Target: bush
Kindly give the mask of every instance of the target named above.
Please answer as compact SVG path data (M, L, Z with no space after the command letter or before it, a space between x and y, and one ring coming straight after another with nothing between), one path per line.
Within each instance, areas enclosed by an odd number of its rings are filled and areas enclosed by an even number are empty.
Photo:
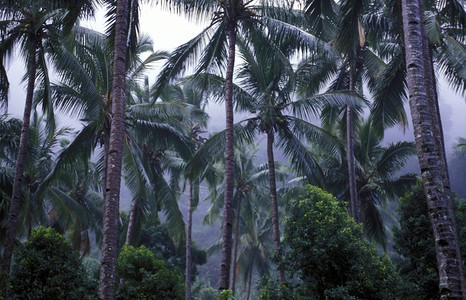
M154 254L144 246L137 248L130 246L124 246L121 251L117 264L117 274L124 279L124 283L119 288L117 292L117 299L184 299L184 285L179 274L175 271L166 267L164 261L155 259Z
M411 293L418 299L434 299L439 297L439 279L436 256L434 238L431 224L428 213L427 203L421 179L420 179L410 192L400 199L398 210L400 227L393 228L394 235L395 249L401 257L400 261L396 264L401 276L405 281L413 283L415 286ZM456 206L455 214L458 231L460 248L462 255L463 269L465 269L466 249L466 202L463 200L458 200L453 197L453 201Z
M92 299L96 292L96 286L93 286L77 252L75 252L66 240L59 234L50 228L39 227L32 232L30 237L23 245L19 247L15 253L15 259L13 263L11 279L11 296L15 299Z
M295 274L299 276L298 290L286 292L295 299L355 299L359 298L370 299L396 299L401 292L402 282L395 272L392 264L387 256L380 257L372 245L362 240L362 228L354 223L353 219L348 216L346 208L333 196L316 187L308 186L306 199L301 199L295 202L292 206L291 216L285 221L284 246L289 248L284 257L283 266L288 268L291 274ZM265 289L261 292L261 296L264 300L266 294L279 295L282 291L276 289L272 291ZM285 284L280 290L293 289L293 285Z

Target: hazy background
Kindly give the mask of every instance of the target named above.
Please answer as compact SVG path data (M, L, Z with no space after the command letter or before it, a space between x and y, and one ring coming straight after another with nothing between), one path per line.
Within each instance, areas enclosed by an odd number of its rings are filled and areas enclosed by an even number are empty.
M439 78L439 94L440 108L449 159L452 187L461 197L466 197L466 183L464 179L466 171L466 162L464 158L454 158L452 147L459 136L466 137L466 106L464 97L454 93L442 78ZM154 42L154 50L172 50L177 46L187 41L201 31L206 24L197 24L186 21L183 17L177 16L148 5L143 5L141 17L141 32L149 34ZM26 85L20 81L25 73L23 59L17 56L7 64L10 83L10 98L8 112L13 117L22 118L25 96ZM206 248L219 239L219 223L209 228L201 226L200 220L210 204L201 201L200 206L194 214L193 239L197 241L198 246ZM207 111L210 116L209 131L218 131L223 129L225 125L224 114L224 106L213 103L209 103ZM406 131L398 126L386 131L385 143L403 140L413 141L412 125ZM209 259L208 264L200 268L200 274L208 274L213 285L216 284L219 260L217 256ZM82 22L82 25L101 32L105 31L104 9L100 8L97 12L95 20ZM129 192L123 185L121 199L121 210L128 210L132 198ZM63 125L80 128L79 122L68 117L60 117L59 122ZM413 157L404 171L419 172L417 158ZM154 83L159 66L150 73L150 84ZM181 211L186 212L186 197L182 197L180 205ZM265 162L265 154L258 153L258 163ZM246 116L235 114L235 121ZM201 199L207 195L204 189L201 193ZM409 109L406 104L407 114L410 121ZM264 141L264 137L259 137L258 142ZM277 158L281 157L280 153L276 153Z

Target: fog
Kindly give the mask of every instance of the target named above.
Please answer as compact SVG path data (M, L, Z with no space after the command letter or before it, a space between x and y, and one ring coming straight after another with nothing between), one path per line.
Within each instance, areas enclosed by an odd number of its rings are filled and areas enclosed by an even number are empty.
M195 24L188 22L185 18L168 13L154 7L144 5L141 14L141 31L150 35L154 41L154 50L172 50L177 46L185 42L199 33L206 24ZM457 142L458 136L466 137L466 104L464 96L455 93L441 76L438 82L439 99L447 153L450 156L452 152L452 145ZM23 59L17 55L7 64L10 86L8 112L12 117L22 118L25 96L26 83L20 82L25 73ZM209 103L206 110L210 116L209 131L214 132L221 130L225 127L224 105L215 103ZM385 143L403 140L414 141L408 105L405 105L409 122L408 128L403 128L396 126L387 130L385 134ZM104 9L100 8L97 12L95 20L85 21L82 25L101 32L105 31ZM81 126L74 116L66 116L58 114L59 124L77 128ZM149 73L150 82L154 83L160 65ZM417 163L413 161L408 169L410 171L418 171ZM235 116L235 122L245 118L247 114L237 114ZM265 157L259 153L260 162L265 161ZM263 136L258 136L258 143L264 140ZM51 75L52 81L57 80ZM276 157L281 157L279 152Z

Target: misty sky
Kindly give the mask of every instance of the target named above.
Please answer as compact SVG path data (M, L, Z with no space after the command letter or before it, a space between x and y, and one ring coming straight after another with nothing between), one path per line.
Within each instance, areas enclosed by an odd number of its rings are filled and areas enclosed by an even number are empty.
M193 37L202 30L204 24L198 24L189 22L182 17L174 15L151 6L144 5L141 12L141 31L150 35L154 41L154 48L157 50L171 50ZM466 137L466 103L464 97L453 92L443 80L439 79L439 96L446 144L451 145L460 136ZM23 60L15 56L8 64L8 74L10 82L9 105L8 113L14 116L20 118L22 117L26 85L21 83L21 79L24 75ZM207 109L211 117L211 125L216 124L214 130L219 130L224 123L224 110L223 106L211 104ZM396 127L388 130L386 134L388 142L399 140L413 140L412 127L411 125L408 131L404 134L402 128ZM101 32L105 31L104 10L99 8L95 20L83 22L82 25ZM150 75L150 82L153 83L157 71L153 71ZM66 123L70 122L68 118L62 118L61 122ZM452 147L448 147L447 152Z

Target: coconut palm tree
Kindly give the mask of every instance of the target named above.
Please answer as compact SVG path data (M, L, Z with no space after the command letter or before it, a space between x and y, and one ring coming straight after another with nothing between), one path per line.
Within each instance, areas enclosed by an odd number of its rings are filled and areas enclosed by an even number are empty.
M225 189L223 239L224 243L222 253L221 270L219 278L219 290L227 289L229 280L232 241L231 237L232 233L233 213L231 208L234 183L234 162L233 93L233 77L236 51L235 47L238 36L247 36L251 37L257 33L262 34L262 24L267 24L271 34L287 34L292 35L299 49L315 49L316 41L314 37L293 26L269 17L265 12L269 10L274 11L279 8L260 5L256 5L252 2L244 2L239 0L229 1L178 1L166 0L165 5L177 12L183 12L189 17L198 20L211 20L210 25L195 37L175 50L160 75L157 84L161 89L185 71L188 66L197 65L196 75L208 70L224 74L224 96L226 115L226 131L225 166L226 170L225 177ZM154 92L154 97L158 97L158 92Z
M204 2L166 1L167 5L173 5L176 10L185 12L190 17L199 18L212 18L212 23L202 33L187 43L175 50L158 80L158 85L163 87L183 69L187 62L186 58L191 59L202 44L212 33L211 40L203 52L203 57L197 70L205 70L214 66L222 70L226 68L225 81L225 89L226 133L225 164L225 188L223 239L222 259L220 268L219 285L219 290L228 289L229 283L233 213L231 208L232 203L234 180L233 121L233 113L232 90L235 55L235 48L238 31L250 27L249 23L254 22L255 16L250 4L235 0L227 2L210 1Z
M400 142L392 143L385 147L381 145L382 137L374 128L371 117L366 120L360 119L359 136L355 141L355 154L358 194L361 205L361 220L365 236L385 247L388 235L389 222L394 222L393 217L389 211L388 205L409 190L410 186L416 182L416 174L410 174L396 175L404 165L406 161L410 156L415 154L415 145L410 142ZM345 184L346 176L346 158L344 152L329 151L316 145L311 150L316 157L320 157L319 162L320 168L324 169L327 190L338 197L342 201L349 201L349 191Z
M89 183L99 183L92 176L92 171L84 176L84 170L79 170L79 166L63 174L59 180L48 183L46 191L39 198L35 192L43 183L47 175L54 166L55 148L66 142L63 137L71 132L67 127L57 130L53 127L47 126L47 122L44 117L38 117L38 113L34 113L30 127L28 147L28 155L24 171L24 179L27 183L22 190L20 211L18 221L18 236L28 237L33 228L39 225L52 226L62 233L68 232L74 246L79 250L83 250L83 254L89 251L89 247L81 247L89 244L88 229L93 230L99 237L98 207L101 203L93 196L97 190L96 186L90 187ZM18 146L19 134L11 139L10 145L4 144L5 155L0 162L5 169L12 168L17 152L10 151ZM12 129L10 119L3 127ZM2 228L2 233L6 228L6 222ZM91 171L91 166L86 170ZM3 201L4 206L7 201ZM4 174L8 176L9 172Z
M448 195L449 190L439 189L438 186L444 186L446 177L442 178L442 170L438 159L441 155L435 145L434 128L440 124L433 121L433 108L431 104L433 95L428 89L424 80L419 79L427 76L432 76L433 72L429 72L429 56L423 44L427 42L427 38L423 15L424 11L421 1L402 1L402 10L406 61L407 67L407 79L411 112L419 161L423 180L424 189L429 199L428 203L435 240L440 281L440 299L455 298L460 299L464 296L463 292L465 289L455 223L448 199L452 199Z
M125 111L126 77L127 71L126 67L128 31L128 0L118 0L116 4L115 31L114 56L113 58L112 107L111 111L112 117L110 125L109 150L107 156L106 175L104 186L104 204L103 227L102 252L100 277L99 282L99 297L102 299L113 299L115 292L115 279L117 252L118 244L119 200L123 152L125 125Z
M64 7L57 7L54 3L47 1L36 1L32 3L28 1L1 1L0 6L0 14L3 20L0 30L3 34L0 50L2 61L2 75L0 79L7 81L3 63L6 58L11 55L14 45L21 44L22 54L25 59L27 68L27 79L26 98L20 142L15 171L15 175L9 213L7 230L3 255L2 268L3 272L9 272L12 251L16 233L17 220L20 207L20 199L22 186L24 166L26 161L27 145L35 84L42 83L46 86L49 84L45 53L50 44L59 47L62 26L66 16ZM3 96L6 96L4 87L9 87L2 84ZM50 121L54 120L50 116Z
M238 44L244 63L240 65L238 74L239 84L233 86L235 94L234 99L239 109L251 112L256 116L237 123L251 136L262 133L267 134L267 152L269 172L269 182L272 211L274 242L274 248L277 252L280 247L280 240L278 210L273 150L275 137L279 138L277 144L291 160L294 165L311 180L322 181L314 159L300 140L304 137L311 141L326 135L325 131L307 121L324 103L334 106L350 103L355 106L361 99L352 93L335 92L297 100L293 99L296 85L296 73L288 59L295 51L288 43L279 44L276 40L275 47L265 52L260 43L266 40L266 36L255 35L255 40L252 44L239 39ZM206 80L209 84L209 93L216 98L220 98L223 84L222 79L213 75L205 75ZM279 270L279 281L283 282L283 272Z
M186 106L175 103L149 103L149 82L143 75L151 64L166 57L165 52L153 52L151 39L143 35L139 39L136 45L135 57L131 57L128 69L128 91L126 95L127 106L126 111L128 128L125 129L125 140L123 154L124 167L123 180L134 196L130 212L130 225L127 231L127 243L133 243L133 233L137 232L145 213L150 209L154 211L162 210L167 214L170 232L175 240L179 241L184 237L182 217L177 204L177 198L164 178L160 161L154 157L168 149L173 149L184 155L190 151L184 127L179 121L186 115ZM56 169L49 175L49 180L60 178L61 174L76 163L76 156L85 165L100 142L104 151L99 151L99 162L98 167L102 175L102 182L106 179L106 166L109 143L110 123L112 96L111 53L107 52L104 35L82 28L76 28L74 36L78 38L73 50L76 54L77 67L67 71L73 74L65 73L63 83L52 86L53 99L55 106L80 118L84 126L70 144L60 153ZM142 53L151 53L144 61L139 58ZM145 80L141 86L140 80Z
M5 220L8 218L8 208L7 204L11 194L14 178L15 157L18 150L19 138L21 130L21 120L14 118L7 118L7 114L0 117L0 190L0 200L2 204L1 215L3 222L1 227L6 228ZM2 230L1 237L5 237L5 231ZM2 238L2 243L4 242Z
M182 103L188 105L189 115L184 119L179 120L184 123L187 129L193 148L193 155L198 148L202 146L206 139L201 135L207 126L208 115L204 111L207 101L205 94L187 81L182 85L174 85L169 87L162 93L161 98L164 101L173 101ZM199 201L199 194L200 182L207 180L209 185L213 183L208 182L210 178L209 173L213 170L207 166L201 171L199 170L195 171L188 168L185 160L182 165L185 169L181 170L188 184L188 207L186 227L186 254L185 277L186 288L185 299L191 299L191 277L192 261L191 257L192 243L192 218L193 212L196 208Z
M177 202L177 197L180 168L184 167L181 161L191 155L193 142L189 140L189 129L183 122L191 114L196 114L196 110L183 103L166 101L158 103L151 103L149 97L149 86L147 77L143 88L135 88L134 97L129 98L127 108L131 126L127 130L128 141L125 145L124 158L125 170L124 179L134 196L129 214L129 220L126 243L130 245L134 243L133 235L138 232L144 218L149 210L156 211L163 210L167 216L166 220L171 236L176 243L181 243L185 236L184 226ZM170 183L164 177L166 172L170 174Z
M240 145L235 148L235 190L234 194L235 212L233 257L232 258L232 277L231 288L234 295L237 294L237 283L239 274L243 274L244 285L245 290L248 286L251 264L255 266L262 266L261 273L268 272L270 264L270 260L273 253L267 250L271 244L271 228L270 207L268 200L270 193L267 186L269 182L269 169L267 164L257 165L257 154L258 148L247 145ZM223 204L224 185L219 185L216 190L209 195L208 199L213 203L206 213L203 219L203 223L213 224L218 220ZM221 246L220 241L210 247L209 252L219 251ZM277 177L281 180L289 174L280 170L277 173ZM262 247L260 250L248 251L255 247ZM255 258L251 258L251 254L255 251ZM257 228L258 224L262 224L263 228ZM259 233L260 238L256 237Z
M62 172L60 177L54 181L48 188L45 198L51 205L51 209L48 212L49 221L51 226L61 233L67 235L74 249L80 252L82 256L89 254L91 249L91 244L90 233L93 232L97 243L101 240L102 220L102 209L103 203L101 189L100 175L94 163L89 162L87 166L77 163L70 167L67 172Z

